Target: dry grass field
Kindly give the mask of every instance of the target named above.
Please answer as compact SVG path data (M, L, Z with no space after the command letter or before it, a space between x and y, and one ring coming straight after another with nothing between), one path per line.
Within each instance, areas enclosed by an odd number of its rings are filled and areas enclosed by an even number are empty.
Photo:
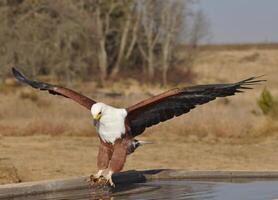
M170 121L148 129L140 138L154 142L154 144L139 148L127 161L125 170L149 168L180 168L194 170L278 170L278 122L264 115L259 108L256 103L264 87L268 88L276 99L278 99L278 49L259 49L254 47L246 50L201 51L193 70L196 74L195 84L201 84L237 81L255 75L266 75L267 83L247 92L236 96L218 100L199 107L188 114ZM97 150L99 142L92 124L92 118L89 112L67 99L54 96L22 86L15 86L7 81L7 85L2 85L0 91L0 183L37 180L89 174L95 172ZM107 88L97 89L96 83L77 84L72 87L100 101L117 106L128 106L140 100L168 89L140 84L133 80L126 80L119 83L110 84ZM122 95L115 97L106 96L107 92L118 92ZM186 82L179 85L185 86Z

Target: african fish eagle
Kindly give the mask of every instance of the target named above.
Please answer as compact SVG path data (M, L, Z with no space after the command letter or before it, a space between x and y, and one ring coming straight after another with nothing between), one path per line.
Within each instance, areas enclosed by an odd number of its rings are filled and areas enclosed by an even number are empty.
M252 77L235 83L225 84L218 84L198 85L190 87L172 89L161 94L157 95L126 108L115 108L104 103L98 102L87 97L70 89L63 87L42 82L39 82L28 79L16 69L12 67L12 72L16 79L37 89L46 90L51 94L56 95L60 95L73 100L90 110L93 117L95 126L100 140L100 144L97 159L97 166L99 171L95 175L96 178L103 177L113 186L112 173L121 171L126 160L127 155L133 152L138 147L146 142L136 140L135 137L143 133L145 129L157 124L186 113L197 106L208 102L220 97L232 96L236 93L244 92L241 89L253 89L250 87L265 80L258 79L261 77Z

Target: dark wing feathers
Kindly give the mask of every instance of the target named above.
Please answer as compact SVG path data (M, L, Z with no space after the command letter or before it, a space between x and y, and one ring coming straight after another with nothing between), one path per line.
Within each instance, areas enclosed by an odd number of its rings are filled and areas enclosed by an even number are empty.
M16 79L31 86L31 87L42 90L46 90L51 94L56 95L60 95L67 98L70 98L88 109L91 109L91 106L95 103L97 103L95 101L85 96L70 89L64 87L53 85L47 83L35 81L31 80L27 78L17 70L14 68L12 68L13 75L14 75Z
M134 137L142 133L146 128L188 112L197 106L208 102L220 97L230 96L242 92L246 89L252 89L252 86L265 81L260 79L261 77L252 77L236 83L226 84L221 84L199 85L180 89L176 88L138 103L126 109L128 113L126 118L126 122L129 128L129 131L132 135ZM33 81L25 77L18 71L14 68L11 69L16 79L31 86L31 87L42 90L47 90L50 94L63 96L67 98L70 98L88 109L96 102L89 98L70 89L42 82Z
M128 114L126 120L127 125L129 126L130 134L134 137L142 133L146 128L159 123L188 112L192 109L199 105L206 103L215 99L218 97L222 97L231 96L237 93L244 92L241 90L248 89L253 89L249 86L252 86L258 84L264 81L257 78L261 77L252 77L245 80L236 83L226 84L220 84L200 85L178 89L170 90L167 94L167 92L162 95L158 95L139 103L134 106L127 108ZM155 101L151 100L155 98Z

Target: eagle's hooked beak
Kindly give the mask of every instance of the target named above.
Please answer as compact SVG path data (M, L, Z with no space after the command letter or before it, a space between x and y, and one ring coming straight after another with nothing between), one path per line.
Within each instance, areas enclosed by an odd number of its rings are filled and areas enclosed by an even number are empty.
M99 114L93 115L94 120L96 120L96 121L100 120L101 116L101 112L97 113Z
M93 115L94 122L94 126L97 126L99 119L100 121L101 116L101 112L97 113L99 114Z

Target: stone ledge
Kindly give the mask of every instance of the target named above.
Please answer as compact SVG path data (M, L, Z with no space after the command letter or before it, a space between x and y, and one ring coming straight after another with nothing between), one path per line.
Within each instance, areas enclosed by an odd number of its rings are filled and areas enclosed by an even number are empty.
M189 171L183 170L161 169L155 169L153 170L147 170L137 171L133 170L119 173L113 175L113 180L117 187L116 188L121 190L124 188L132 189L132 184L137 183L143 183L149 180L175 179L202 180L226 180L230 181L233 179L246 179L250 180L259 179L278 179L278 171ZM89 179L89 176L80 176L82 177L77 177L55 180L49 180L33 182L20 183L12 184L0 185L0 199L5 199L19 197L23 197L37 195L47 194L48 193L63 192L63 193L81 190L86 191L91 194L98 195L108 194L112 192L119 192L114 189L109 187L91 187L87 180Z

